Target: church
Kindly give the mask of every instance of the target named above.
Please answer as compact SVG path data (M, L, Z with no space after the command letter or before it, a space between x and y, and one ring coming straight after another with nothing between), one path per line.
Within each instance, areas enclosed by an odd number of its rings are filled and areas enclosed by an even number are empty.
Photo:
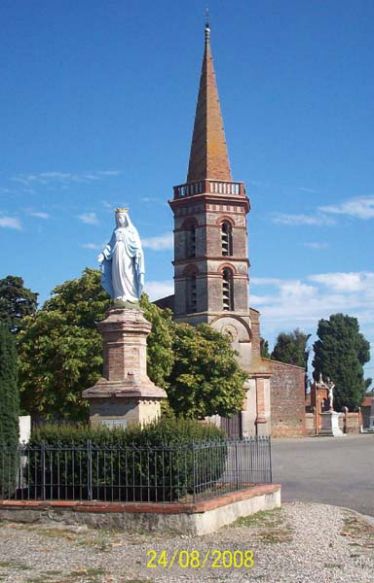
M174 270L175 294L154 302L160 307L167 307L172 310L176 321L192 324L207 323L219 331L229 335L241 367L247 374L242 411L230 419L215 417L214 422L221 426L231 437L245 437L254 435L301 436L305 434L305 411L304 370L298 367L262 358L260 352L260 313L249 305L249 283L248 229L247 216L251 207L244 183L233 179L231 171L212 56L210 26L205 26L204 51L186 183L174 187L173 198L169 202L174 218Z

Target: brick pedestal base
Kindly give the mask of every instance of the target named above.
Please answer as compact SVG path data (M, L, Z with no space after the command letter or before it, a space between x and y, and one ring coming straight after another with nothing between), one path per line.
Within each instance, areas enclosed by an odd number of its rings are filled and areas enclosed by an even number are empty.
M146 340L151 330L151 325L144 317L141 309L114 309L109 310L105 319L97 325L103 337L104 351L104 376L92 387L83 391L83 397L90 401L90 421L92 425L104 424L110 426L120 425L125 426L135 423L146 423L157 418L160 413L160 400L166 398L166 394L164 390L156 386L147 376L146 363Z

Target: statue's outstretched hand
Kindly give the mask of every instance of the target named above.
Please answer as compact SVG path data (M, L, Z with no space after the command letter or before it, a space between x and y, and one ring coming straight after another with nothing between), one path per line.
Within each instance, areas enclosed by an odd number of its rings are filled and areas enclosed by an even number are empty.
M100 265L102 264L105 259L105 257L103 253L102 252L97 256L97 260Z

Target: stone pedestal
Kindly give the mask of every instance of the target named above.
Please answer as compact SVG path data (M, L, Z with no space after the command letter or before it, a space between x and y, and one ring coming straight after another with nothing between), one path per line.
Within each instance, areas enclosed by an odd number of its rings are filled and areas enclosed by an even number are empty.
M144 424L154 420L160 415L160 401L166 397L166 392L155 385L147 376L146 363L146 356L147 352L146 340L151 330L151 325L144 317L140 309L114 308L109 310L104 320L98 323L98 328L102 335L104 348L104 376L92 387L83 391L83 397L89 401L90 409L90 421L92 425L123 426L138 423Z
M319 435L326 436L341 437L345 435L341 430L339 426L339 421L340 413L333 411L328 411L320 414L321 416L321 427Z

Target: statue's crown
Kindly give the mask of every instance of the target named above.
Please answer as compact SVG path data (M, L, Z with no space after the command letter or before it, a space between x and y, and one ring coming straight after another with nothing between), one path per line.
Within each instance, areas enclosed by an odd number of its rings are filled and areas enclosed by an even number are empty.
M116 208L115 212L117 213L115 214L120 214L127 213L129 209L127 208Z

